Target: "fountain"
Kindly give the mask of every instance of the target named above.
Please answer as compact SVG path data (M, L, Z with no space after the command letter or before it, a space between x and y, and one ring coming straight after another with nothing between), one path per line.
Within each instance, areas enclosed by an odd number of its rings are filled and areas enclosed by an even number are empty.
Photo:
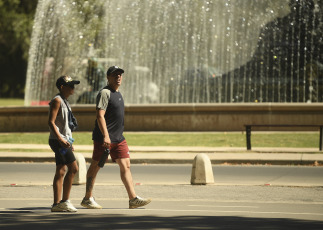
M57 1L39 0L35 20L29 57L25 96L25 106L47 103L57 91L55 81L61 74L68 74L82 81L70 102L78 104L86 104L93 103L98 90L106 84L105 72L108 66L117 65L125 69L124 80L121 90L127 104L192 103L274 102L323 102L322 11L322 0L207 0L203 1L189 0L101 0L84 1L80 0L63 0Z

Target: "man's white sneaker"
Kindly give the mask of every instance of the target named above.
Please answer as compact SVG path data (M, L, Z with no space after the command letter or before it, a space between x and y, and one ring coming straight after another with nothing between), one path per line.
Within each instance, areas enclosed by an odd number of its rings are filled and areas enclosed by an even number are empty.
M88 199L83 198L82 202L81 203L82 206L89 209L102 209L102 205L101 207L95 200L94 197L91 197Z
M150 203L151 201L151 199L145 199L138 196L137 197L131 200L129 200L129 209L132 209L144 206Z
M52 209L52 213L53 212L55 211L58 212L77 212L77 209L71 204L69 200L65 200L67 201L62 201L58 204L56 206L58 207L55 207L54 211L53 211L54 206Z

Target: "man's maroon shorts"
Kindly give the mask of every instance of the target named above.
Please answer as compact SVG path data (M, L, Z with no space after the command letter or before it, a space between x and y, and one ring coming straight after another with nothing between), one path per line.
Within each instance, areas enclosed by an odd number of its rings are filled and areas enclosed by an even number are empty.
M113 162L115 162L116 159L126 158L130 158L128 145L127 144L126 140L123 141L119 143L111 143L110 148L110 156ZM93 152L92 159L96 161L99 161L105 149L102 145L104 143L100 142L94 141L94 147Z

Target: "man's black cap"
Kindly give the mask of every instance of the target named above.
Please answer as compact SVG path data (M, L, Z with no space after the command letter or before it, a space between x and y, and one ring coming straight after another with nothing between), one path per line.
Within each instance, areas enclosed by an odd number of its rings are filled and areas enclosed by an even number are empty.
M73 85L78 84L81 82L78 80L74 80L69 76L65 75L67 76L62 76L57 79L56 84L56 85L59 90L62 85L75 86Z
M120 71L123 73L124 73L124 70L117 66L113 66L109 67L109 69L107 71L107 76L109 76L114 72L119 70Z

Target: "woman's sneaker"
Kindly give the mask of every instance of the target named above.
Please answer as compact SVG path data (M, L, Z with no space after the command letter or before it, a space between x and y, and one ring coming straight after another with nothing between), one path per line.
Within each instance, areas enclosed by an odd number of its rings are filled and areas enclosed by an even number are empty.
M138 196L136 198L129 200L129 209L132 209L144 206L150 203L151 201L151 199L145 199Z
M53 204L51 208L51 212L63 212L63 211L59 206L59 204Z
M77 209L71 204L69 200L65 200L67 201L62 201L58 204L53 204L52 208L51 209L52 212L77 212Z
M89 209L102 209L102 205L101 207L95 200L94 197L91 197L88 199L83 198L82 202L81 203L82 206Z

